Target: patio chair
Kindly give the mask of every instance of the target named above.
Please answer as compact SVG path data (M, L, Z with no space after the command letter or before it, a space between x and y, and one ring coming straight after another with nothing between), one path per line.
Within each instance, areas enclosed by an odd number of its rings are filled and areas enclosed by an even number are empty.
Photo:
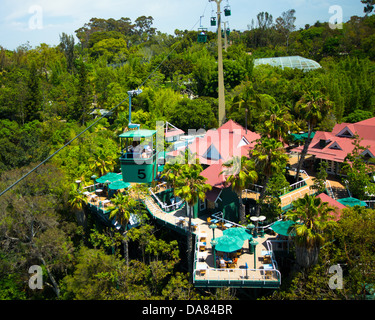
M207 224L210 225L211 223L211 218L209 216L207 219Z
M264 256L263 257L263 263L266 264L270 264L271 262L271 257L268 255Z

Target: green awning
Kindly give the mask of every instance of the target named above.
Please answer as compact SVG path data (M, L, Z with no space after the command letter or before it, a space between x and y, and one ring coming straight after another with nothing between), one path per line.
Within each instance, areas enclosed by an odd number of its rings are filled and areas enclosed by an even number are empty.
M231 237L236 237L242 240L250 240L253 238L251 234L250 235L250 231L244 228L238 227L231 227L233 228L229 228L223 231L223 234L228 236Z
M145 138L150 137L156 134L157 131L155 130L139 129L141 130L130 130L118 136L121 138Z
M294 221L288 220L284 221L280 220L281 221L277 221L271 226L270 227L273 231L281 235L285 236L289 236L289 235L293 236L295 234L289 234L288 231L289 227L293 226L295 223Z
M352 197L350 197L346 198L338 199L337 201L342 204L348 207L352 207L356 205L361 206L367 206L366 202L360 200Z
M293 139L293 141L302 141L308 137L308 133L304 133L300 134L291 134L291 135ZM311 139L315 136L315 132L312 132L310 137Z
M104 183L108 182L111 183L122 179L122 175L120 174L113 173L109 173L97 179L96 180L97 183Z
M123 181L121 180L113 182L109 185L109 189L115 190L127 188L132 184Z
M216 244L215 248L217 251L228 252L233 252L241 249L243 245L244 241L237 237L232 237L226 235L222 235L224 236L215 239L217 242L217 246Z

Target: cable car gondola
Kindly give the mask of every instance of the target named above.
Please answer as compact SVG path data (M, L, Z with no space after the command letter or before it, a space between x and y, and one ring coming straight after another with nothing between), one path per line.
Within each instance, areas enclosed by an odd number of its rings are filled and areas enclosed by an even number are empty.
M228 5L224 7L224 15L227 16L231 16L231 9L229 5Z
M206 43L207 41L207 28L198 28L198 43Z

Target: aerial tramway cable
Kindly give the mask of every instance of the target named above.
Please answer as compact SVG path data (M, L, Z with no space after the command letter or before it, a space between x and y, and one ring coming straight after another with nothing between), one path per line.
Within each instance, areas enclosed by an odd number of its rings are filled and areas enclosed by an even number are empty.
M104 113L101 117L80 133L75 137L68 142L62 147L56 151L35 167L15 182L0 193L0 197L17 185L20 182L26 178L40 167L51 159L62 150L73 142L103 119L108 114ZM173 53L182 42L182 38L170 51L157 67L153 70L145 80L139 85L138 89L133 91L140 91L140 89L164 63L169 56ZM126 101L130 98L127 97L114 107L108 112L109 114L115 110ZM193 30L200 21L199 19L190 30ZM205 12L207 5L204 11Z

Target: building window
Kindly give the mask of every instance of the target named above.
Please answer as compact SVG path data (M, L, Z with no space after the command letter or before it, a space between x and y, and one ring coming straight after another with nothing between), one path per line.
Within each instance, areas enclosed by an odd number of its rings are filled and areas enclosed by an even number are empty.
M200 210L201 211L205 210L206 208L206 200L203 201L199 200Z

